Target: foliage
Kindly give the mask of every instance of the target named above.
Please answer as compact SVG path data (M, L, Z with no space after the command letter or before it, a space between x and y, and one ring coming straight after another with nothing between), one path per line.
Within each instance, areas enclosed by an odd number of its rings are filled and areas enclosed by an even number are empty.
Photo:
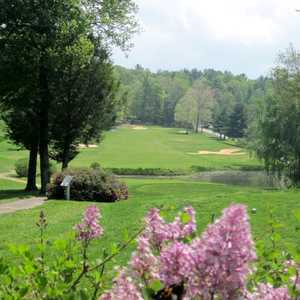
M256 153L258 157L264 161L266 170L281 177L282 176L289 178L297 186L300 182L300 126L298 121L300 116L299 87L300 73L299 69L300 65L300 54L292 48L280 55L278 65L273 71L273 85L274 93L269 93L264 102L257 103L256 117L249 129L250 148Z
M128 198L128 189L126 184L120 181L114 176L105 172L100 168L94 169L67 169L60 173L55 174L48 188L48 197L54 199L64 199L64 191L61 185L65 176L72 176L70 198L74 200L83 201L109 202L113 202L126 199Z
M179 101L197 81L205 81L214 92L215 101L212 107L212 123L214 130L225 136L229 130L233 131L235 124L230 122L230 116L233 112L234 108L237 103L241 103L245 113L243 117L246 121L247 128L250 121L255 114L253 110L257 101L263 97L267 89L270 89L270 79L266 77L261 77L256 80L251 80L243 74L239 75L234 75L227 71L224 72L207 69L202 71L194 69L193 70L165 71L161 70L155 73L151 72L140 65L133 69L128 69L119 66L115 67L115 73L118 80L120 80L122 93L119 96L127 99L127 103L119 116L120 121L124 122L128 121L142 123L149 122L166 126L188 126L188 124L176 123L175 118L175 109ZM144 102L151 107L146 114L142 114Z
M74 227L75 231L68 239L60 240L49 243L44 236L49 223L42 211L37 223L40 233L39 244L32 249L27 246L10 246L11 252L17 259L10 265L4 259L0 259L0 295L2 299L28 299L41 299L51 297L57 299L96 299L100 296L100 300L113 299L120 300L125 298L130 300L149 299L167 299L175 297L181 299L238 299L243 298L248 300L289 299L298 299L300 293L299 286L299 267L296 256L279 250L280 235L276 232L280 225L271 216L269 240L272 244L258 242L259 257L257 258L250 230L250 226L245 205L234 204L224 210L222 216L211 224L207 228L199 237L196 233L196 217L193 207L186 207L171 223L162 218L160 209L151 209L145 219L145 225L132 236L127 238L117 246L112 247L112 251L102 248L103 256L95 263L89 257L90 245L105 234L99 222L100 212L95 206L88 207L81 222ZM109 279L111 275L106 266L118 255L131 244L136 237L138 244L127 266L117 270L117 277L109 291Z
M15 171L19 178L20 177L27 177L28 175L28 166L29 162L27 158L23 158L18 160L15 162ZM49 176L50 176L56 172L56 167L54 163L50 162L49 165Z
M28 174L28 159L24 158L25 159L20 159L15 162L15 170L16 174L20 177L26 177Z
M213 105L214 105L214 92L205 80L197 80L184 96L178 103L176 107L176 111L175 118L178 123L187 124L191 126L198 133L199 127L208 127L209 123L210 124Z
M69 159L77 153L74 147L85 131L86 138L92 132L93 137L97 136L96 131L106 129L103 124L92 127L91 122L95 120L95 115L85 113L81 115L77 113L79 120L71 118L72 128L67 131L68 135L62 137L55 128L57 120L54 116L58 112L62 113L60 103L63 107L71 99L85 103L88 97L99 99L109 102L114 99L112 75L103 66L108 64L111 69L108 59L112 47L118 47L125 50L131 47L130 38L136 31L137 23L135 16L137 8L133 0L118 1L76 0L29 2L25 0L13 0L9 2L1 0L0 25L0 84L1 110L5 111L4 118L9 129L8 134L13 141L24 146L31 151L29 174L28 178L35 179L37 151L39 149L41 170L41 191L45 194L47 182L49 184L49 142L53 142L52 147L57 157L63 152L65 168ZM98 116L104 112L110 115L111 108L107 109L108 105L101 109L97 106L95 112ZM73 85L78 86L78 82L82 82L79 93ZM99 84L95 84L100 78L106 79ZM35 188L35 182L30 185ZM99 52L106 53L99 56Z
M106 170L114 174L119 175L135 175L154 176L170 176L183 175L187 173L181 170L176 170L157 168L106 168Z
M246 114L244 106L241 102L237 102L233 108L233 112L229 115L228 130L226 131L226 135L231 138L241 138L245 136L245 131L247 127L246 118Z
M99 163L97 162L93 162L90 166L91 169L101 169L101 167Z
M113 69L107 53L101 46L95 45L94 53L88 62L83 66L78 63L78 57L73 52L64 59L59 58L57 64L60 73L55 78L52 92L55 103L50 111L51 118L50 137L50 157L62 163L62 169L67 168L70 161L75 158L78 153L79 143L88 144L93 141L100 142L104 130L108 130L114 123L116 118L116 110L118 104L115 98L115 93L117 85L113 77Z

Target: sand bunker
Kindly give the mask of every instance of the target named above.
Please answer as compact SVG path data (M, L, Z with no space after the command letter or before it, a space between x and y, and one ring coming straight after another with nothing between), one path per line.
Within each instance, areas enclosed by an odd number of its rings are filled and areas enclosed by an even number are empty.
M79 148L96 148L99 146L95 144L84 145L86 144L79 144Z
M199 151L196 153L190 153L188 154L197 155L221 155L228 156L239 155L243 155L247 154L244 152L240 152L241 150L242 149L235 148L223 149L219 151Z
M147 130L147 128L143 126L135 126L131 128L134 130Z

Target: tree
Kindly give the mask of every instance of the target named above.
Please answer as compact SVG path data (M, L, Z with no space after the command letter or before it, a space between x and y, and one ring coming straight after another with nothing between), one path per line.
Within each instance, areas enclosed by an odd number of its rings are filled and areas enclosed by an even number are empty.
M213 104L214 104L214 92L208 85L207 81L201 79L194 82L193 86L189 89L185 96L180 100L176 107L176 121L184 123L191 125L194 129L197 134L200 126L202 128L207 125L208 125L211 120Z
M0 96L6 110L17 111L24 107L31 108L35 113L35 117L39 124L38 128L38 147L40 156L41 182L41 192L45 193L49 178L49 131L51 126L49 116L50 110L53 105L53 96L51 92L54 80L59 73L56 66L57 58L68 54L71 49L78 49L79 57L82 43L88 48L93 45L92 40L102 42L108 51L114 45L126 50L130 47L130 37L136 30L136 20L134 16L137 8L133 1L129 0L119 1L104 0L100 2L96 0L38 0L34 1L24 0L14 0L8 1L0 0L0 49L1 53L0 64ZM90 60L80 60L84 64ZM25 147L27 142L22 141ZM86 57L84 51L82 58ZM24 93L29 97L23 97Z
M233 138L240 138L244 137L246 128L247 128L246 118L246 114L244 106L241 102L242 101L237 101L229 117L228 126L226 133L227 136Z
M110 62L105 49L99 48L95 53L90 63L83 68L76 68L76 56L73 64L63 62L59 70L64 74L58 75L59 81L54 84L55 89L53 92L55 104L50 114L52 120L50 132L50 156L62 164L63 169L67 168L69 163L78 153L78 147L79 143L87 144L94 140L99 140L101 136L102 131L108 129L113 125L116 118L116 110L117 104L115 100L115 92L117 85L113 76L113 68Z
M46 192L46 185L49 181L49 159L48 155L49 131L49 110L52 100L49 88L51 76L55 73L55 59L57 52L68 51L67 47L76 44L78 40L73 35L74 20L78 20L76 24L81 28L84 22L80 17L80 12L76 7L76 1L65 0L61 1L13 1L1 3L0 24L2 24L0 32L1 66L1 74L0 81L2 102L7 110L13 112L10 116L16 116L21 112L29 127L36 124L37 131L31 139L37 142L40 155L40 161L42 193ZM28 138L21 141L25 147L29 148ZM30 163L36 162L36 158L30 159ZM30 165L28 170L33 170L34 165ZM10 127L11 131L17 129L17 127ZM31 155L35 155L32 150L30 145ZM12 125L14 121L7 124Z
M274 68L272 73L273 85L273 93L270 93L262 103L257 108L256 117L249 130L249 142L250 148L254 150L258 157L264 161L266 170L279 176L287 176L294 184L299 185L300 181L300 125L299 121L300 117L300 88L299 84L300 78L300 53L291 47L288 50L280 55L278 65Z
M164 92L157 81L148 74L146 74L143 80L139 92L138 90L137 98L139 101L136 107L137 111L136 112L137 119L142 122L160 125L162 125L163 121L163 111L165 95Z

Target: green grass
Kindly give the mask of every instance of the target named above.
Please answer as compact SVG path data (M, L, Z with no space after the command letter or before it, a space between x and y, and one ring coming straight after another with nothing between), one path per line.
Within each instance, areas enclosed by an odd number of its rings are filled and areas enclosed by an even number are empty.
M98 148L82 149L80 153L71 164L71 166L82 167L88 167L93 162L99 162L103 167L110 168L159 168L177 170L190 170L191 166L195 166L199 169L206 169L219 170L230 169L259 168L261 165L256 159L250 158L248 154L236 156L206 155L193 155L189 153L196 153L200 150L218 151L225 148L235 148L234 144L219 140L214 137L203 134L193 134L185 135L179 133L179 129L164 128L158 127L147 127L147 130L135 130L128 126L124 126L112 131L106 133L105 138ZM0 173L8 172L14 169L14 164L17 159L27 157L28 153L9 143L3 138L3 131L0 135Z
M10 201L13 201L22 198L26 198L35 195L34 193L26 193L24 192L24 188L25 184L17 182L11 181L13 180L0 179L0 204Z
M164 205L175 208L169 215L174 215L176 211L187 205L192 205L196 210L200 232L209 223L212 214L220 215L221 210L233 202L243 203L247 205L249 209L256 208L258 213L254 215L250 213L252 228L255 239L265 239L268 235L268 218L271 207L275 216L285 226L281 229L286 242L297 242L298 234L295 230L296 221L293 215L293 211L300 209L299 192L295 190L285 191L259 189L190 181L175 179L128 179L130 199L126 201L111 204L105 203L95 204L101 208L103 217L101 221L104 227L105 233L102 239L94 243L90 255L95 258L101 255L101 249L121 240L125 229L132 233L142 225L141 221L145 214L150 208ZM40 209L44 210L47 216L49 225L47 231L48 239L64 238L68 232L72 230L73 225L79 221L84 210L90 203L82 202L50 201L42 207L7 215L2 215L0 219L0 252L5 253L5 244L10 243L25 243L34 244L38 239L38 231L35 225ZM129 257L131 248L118 257L118 263L125 264Z
M147 127L147 130L135 130L128 126L124 126L113 131L107 133L103 142L98 148L83 149L76 159L71 164L71 166L81 167L82 166L88 166L93 162L99 162L103 167L110 168L157 168L189 170L193 165L203 169L211 169L215 170L228 169L259 168L261 165L256 159L250 158L248 154L235 156L207 155L193 155L190 153L196 153L200 150L218 151L225 148L235 148L234 144L225 141L221 141L214 137L203 134L193 134L185 135L179 133L180 129L155 127Z

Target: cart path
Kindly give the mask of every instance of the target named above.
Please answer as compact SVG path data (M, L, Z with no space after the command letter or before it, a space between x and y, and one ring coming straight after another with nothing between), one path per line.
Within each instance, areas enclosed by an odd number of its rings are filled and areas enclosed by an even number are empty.
M15 177L10 176L14 173L11 172L9 173L0 173L0 179L3 179L12 181L21 183L25 183L26 185L26 180Z
M0 215L2 214L11 213L22 210L31 209L42 205L45 203L46 197L31 197L31 198L16 200L17 201L8 202L1 204L0 205Z

